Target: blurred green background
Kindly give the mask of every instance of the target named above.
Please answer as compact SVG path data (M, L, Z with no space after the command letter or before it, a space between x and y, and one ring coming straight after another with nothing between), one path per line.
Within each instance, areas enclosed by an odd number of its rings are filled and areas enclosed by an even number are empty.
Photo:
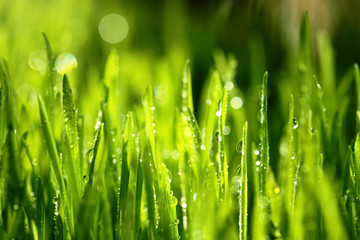
M45 92L46 57L42 34L46 33L51 43L55 55L70 53L77 59L78 68L69 72L74 91L74 95L81 112L93 113L95 117L97 110L93 104L87 103L89 94L96 104L102 99L103 90L99 84L103 79L106 60L113 47L119 52L119 71L120 87L127 90L127 95L120 104L125 114L135 104L139 102L148 85L153 84L159 105L167 101L180 102L180 94L170 89L180 89L182 70L186 59L190 59L192 72L195 111L198 115L198 104L203 83L208 77L212 68L217 67L223 78L229 77L226 72L222 72L221 60L233 54L237 60L235 80L246 97L247 109L254 108L252 112L248 113L250 121L255 118L258 110L258 92L264 70L269 71L269 103L270 145L278 146L287 118L287 102L280 93L284 86L290 91L297 91L296 86L291 87L287 82L293 61L298 52L298 45L300 21L304 11L308 10L313 30L314 62L318 65L317 48L318 34L329 34L333 47L333 55L336 68L336 81L339 82L354 62L360 62L360 22L358 16L360 9L360 2L353 0L336 1L332 0L258 1L254 0L222 1L201 0L197 1L152 1L99 1L79 0L75 1L35 0L31 1L9 0L0 0L0 55L8 61L15 91L23 102L36 109L37 105L36 92ZM270 154L277 159L279 149L273 147ZM356 125L353 120L348 123L349 129ZM57 86L61 87L61 79L59 74ZM89 129L93 127L92 122L88 121ZM349 139L353 137L353 132L349 131Z

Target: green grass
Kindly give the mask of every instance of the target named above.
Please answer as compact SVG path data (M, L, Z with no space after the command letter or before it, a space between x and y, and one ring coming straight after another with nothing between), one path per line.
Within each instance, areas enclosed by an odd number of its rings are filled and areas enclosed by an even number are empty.
M204 85L198 106L194 106L190 62L186 60L182 78L172 80L169 67L163 62L158 64L159 82L146 88L126 80L129 75L121 75L120 56L116 50L112 50L105 65L103 81L94 81L89 77L89 94L78 94L73 86L81 87L71 76L58 74L55 70L55 57L48 39L44 33L48 64L44 80L45 87L37 91L38 106L23 101L21 96L15 91L6 61L1 59L0 72L0 239L253 239L357 239L360 235L360 135L359 131L360 77L358 65L354 65L337 87L333 51L329 36L325 34L318 36L318 63L314 63L311 31L308 17L306 13L301 26L298 52L291 60L283 81L277 84L286 118L278 145L271 142L274 131L272 121L279 121L270 113L275 106L268 99L273 98L270 85L274 78L270 69L263 74L263 79L252 79L249 92L245 92L237 86L235 79L237 61L233 55L225 56L219 49L214 54L215 65ZM357 90L357 105L351 104L350 87L354 84ZM346 135L346 122L357 122L350 137ZM278 148L279 154L273 156L270 148ZM137 75L134 65L130 74Z

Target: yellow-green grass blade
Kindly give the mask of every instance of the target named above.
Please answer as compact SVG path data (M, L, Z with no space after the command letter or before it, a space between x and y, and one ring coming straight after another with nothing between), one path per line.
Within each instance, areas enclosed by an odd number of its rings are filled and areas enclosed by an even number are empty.
M54 171L57 185L60 190L64 205L67 222L68 222L69 228L72 236L74 236L74 228L73 213L70 209L68 202L68 196L67 192L63 178L62 170L60 166L60 162L54 138L50 127L48 118L45 106L43 101L40 95L38 95L38 99L40 116L41 125L46 147L48 151L51 164Z
M242 146L240 150L240 155L241 159L240 166L240 179L239 206L239 239L242 240L246 240L247 238L247 232L248 226L247 222L248 214L248 178L247 174L248 168L247 169L248 155L248 133L247 135L248 128L248 124L246 121L243 128Z
M63 81L63 109L65 128L70 149L69 148L70 156L70 161L64 163L68 165L69 177L70 185L73 190L74 198L77 201L80 197L79 193L79 189L81 189L82 184L82 177L80 169L79 150L79 139L77 123L78 123L77 119L78 111L75 106L73 100L73 96L72 91L68 77L64 74Z
M183 84L182 89L182 107L183 111L187 111L188 108L191 112L194 112L193 102L192 93L191 73L190 68L190 64L189 60L187 60L184 67L182 81Z

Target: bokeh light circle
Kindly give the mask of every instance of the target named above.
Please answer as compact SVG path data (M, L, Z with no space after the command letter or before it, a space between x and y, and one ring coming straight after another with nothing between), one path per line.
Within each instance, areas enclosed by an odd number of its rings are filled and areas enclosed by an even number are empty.
M103 17L100 22L98 27L99 33L102 39L107 42L110 43L114 44L119 42L125 39L128 33L129 27L127 22L125 18L122 16L118 14L111 13Z

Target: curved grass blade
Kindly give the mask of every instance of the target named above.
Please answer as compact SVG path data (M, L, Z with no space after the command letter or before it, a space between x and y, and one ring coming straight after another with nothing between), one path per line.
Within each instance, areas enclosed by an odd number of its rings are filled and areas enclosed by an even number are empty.
M62 175L62 170L60 166L60 161L58 155L57 149L55 143L50 127L48 118L44 103L40 95L38 95L38 99L40 115L41 124L44 138L47 149L49 154L51 165L53 168L55 174L57 185L60 189L63 199L66 216L67 214L67 219L71 235L74 236L74 223L72 214L73 214L68 205L68 198L67 193Z

